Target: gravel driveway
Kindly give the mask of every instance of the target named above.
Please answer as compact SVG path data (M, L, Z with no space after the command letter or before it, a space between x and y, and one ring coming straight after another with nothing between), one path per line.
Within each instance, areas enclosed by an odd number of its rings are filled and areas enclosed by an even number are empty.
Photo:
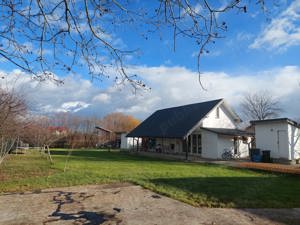
M220 224L224 225L241 224L300 224L300 209L233 209L211 208L199 208L162 196L138 186L125 183L121 184L93 185L62 188L47 189L39 192L28 192L20 194L4 194L0 196L0 225L19 224L19 225L32 224L47 224L51 225L62 224L97 224L112 225L116 224L125 225L140 225L144 224L149 225L179 225Z

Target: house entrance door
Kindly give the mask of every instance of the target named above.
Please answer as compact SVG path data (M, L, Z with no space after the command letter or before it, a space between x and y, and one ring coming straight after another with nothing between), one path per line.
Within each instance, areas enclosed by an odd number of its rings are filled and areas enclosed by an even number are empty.
M277 143L278 147L276 156L274 157L282 157L282 153L287 152L287 147L286 142L287 134L286 130L278 130L277 133Z

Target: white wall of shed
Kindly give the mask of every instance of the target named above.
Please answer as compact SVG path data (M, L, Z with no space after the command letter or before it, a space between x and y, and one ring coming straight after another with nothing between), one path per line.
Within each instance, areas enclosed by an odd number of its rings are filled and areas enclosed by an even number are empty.
M299 128L294 126L290 124L288 124L288 132L289 142L290 154L291 160L299 159L300 157L300 130Z
M291 156L289 144L288 131L288 123L284 121L280 122L277 121L273 123L263 123L257 124L255 125L255 129L256 147L261 149L262 150L270 150L271 152L271 158L282 158L286 159L291 160ZM280 133L281 139L280 143L278 144L278 132ZM280 144L281 147L279 147L279 144Z

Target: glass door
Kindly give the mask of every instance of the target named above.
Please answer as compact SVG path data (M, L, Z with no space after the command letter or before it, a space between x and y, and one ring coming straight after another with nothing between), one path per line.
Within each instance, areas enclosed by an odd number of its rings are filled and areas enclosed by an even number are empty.
M197 138L197 153L200 154L202 153L202 137L200 133Z

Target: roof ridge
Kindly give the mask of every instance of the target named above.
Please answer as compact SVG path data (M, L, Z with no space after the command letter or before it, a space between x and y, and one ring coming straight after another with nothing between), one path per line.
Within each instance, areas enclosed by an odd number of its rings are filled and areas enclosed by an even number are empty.
M216 103L221 101L225 99L221 98L219 99L211 100L203 102L194 103L183 105L171 107L159 109L154 112L156 112L165 110L169 109L173 109L178 108L190 106L200 104L213 102L215 101Z

